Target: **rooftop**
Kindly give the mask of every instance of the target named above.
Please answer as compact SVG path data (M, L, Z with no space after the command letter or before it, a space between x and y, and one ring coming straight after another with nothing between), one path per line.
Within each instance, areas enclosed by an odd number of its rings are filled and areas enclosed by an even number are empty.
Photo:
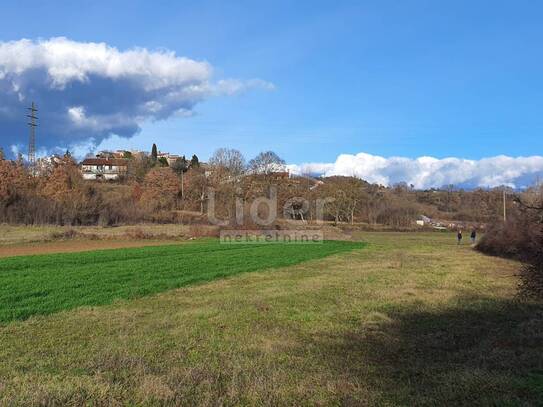
M81 165L85 165L94 166L101 165L122 166L127 166L128 162L126 159L111 158L85 158L81 163Z

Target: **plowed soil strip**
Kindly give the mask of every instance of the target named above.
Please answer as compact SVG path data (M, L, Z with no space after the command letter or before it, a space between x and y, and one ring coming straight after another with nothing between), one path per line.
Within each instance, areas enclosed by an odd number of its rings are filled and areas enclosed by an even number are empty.
M113 249L154 246L173 244L179 244L179 241L167 240L67 240L65 241L41 242L4 245L0 245L0 258L15 256L22 256L42 254L65 253L90 251L106 249Z

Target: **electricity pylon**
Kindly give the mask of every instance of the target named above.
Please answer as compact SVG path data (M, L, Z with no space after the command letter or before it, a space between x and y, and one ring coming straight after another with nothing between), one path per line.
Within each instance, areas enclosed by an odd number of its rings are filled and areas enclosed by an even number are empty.
M34 102L32 102L31 108L26 108L31 112L27 116L30 120L28 123L30 130L30 134L28 150L28 160L31 171L34 175L36 163L36 130L38 117L35 115L38 110Z

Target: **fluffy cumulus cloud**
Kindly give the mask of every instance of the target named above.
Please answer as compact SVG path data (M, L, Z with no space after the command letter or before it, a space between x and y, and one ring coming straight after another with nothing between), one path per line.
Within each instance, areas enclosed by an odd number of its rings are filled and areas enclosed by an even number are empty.
M472 188L477 187L493 187L505 185L515 188L523 188L531 185L539 177L543 174L543 156L519 157L498 156L476 160L472 160L457 158L447 158L439 159L431 157L421 157L414 159L399 157L392 157L388 158L364 153L359 153L355 155L345 154L339 155L334 163L308 163L300 165L289 165L289 169L296 174L309 174L329 176L338 175L359 177L369 182L390 185L401 182L413 185L417 188L423 189L453 184L460 187Z
M75 145L91 138L97 143L113 134L128 138L137 132L144 121L165 119L171 117L186 117L193 114L195 105L211 96L236 94L252 88L272 89L274 85L259 79L242 80L236 79L212 80L213 69L209 63L178 56L171 51L152 51L142 48L121 51L104 43L90 43L77 42L64 38L54 38L47 40L23 40L0 43L0 139L3 144L26 144L27 132L25 118L25 109L33 100L38 105L40 120L40 144L50 147L61 145Z

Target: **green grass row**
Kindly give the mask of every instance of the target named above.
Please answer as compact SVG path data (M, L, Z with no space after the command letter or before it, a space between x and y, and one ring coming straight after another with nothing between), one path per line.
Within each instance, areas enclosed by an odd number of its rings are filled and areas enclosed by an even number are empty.
M222 245L215 241L201 241L181 245L150 247L17 257L0 259L0 323L26 319L34 315L43 315L84 306L104 305L119 299L131 299L200 282L207 281L240 273L288 266L363 247L363 243L328 241L321 244L301 244Z

